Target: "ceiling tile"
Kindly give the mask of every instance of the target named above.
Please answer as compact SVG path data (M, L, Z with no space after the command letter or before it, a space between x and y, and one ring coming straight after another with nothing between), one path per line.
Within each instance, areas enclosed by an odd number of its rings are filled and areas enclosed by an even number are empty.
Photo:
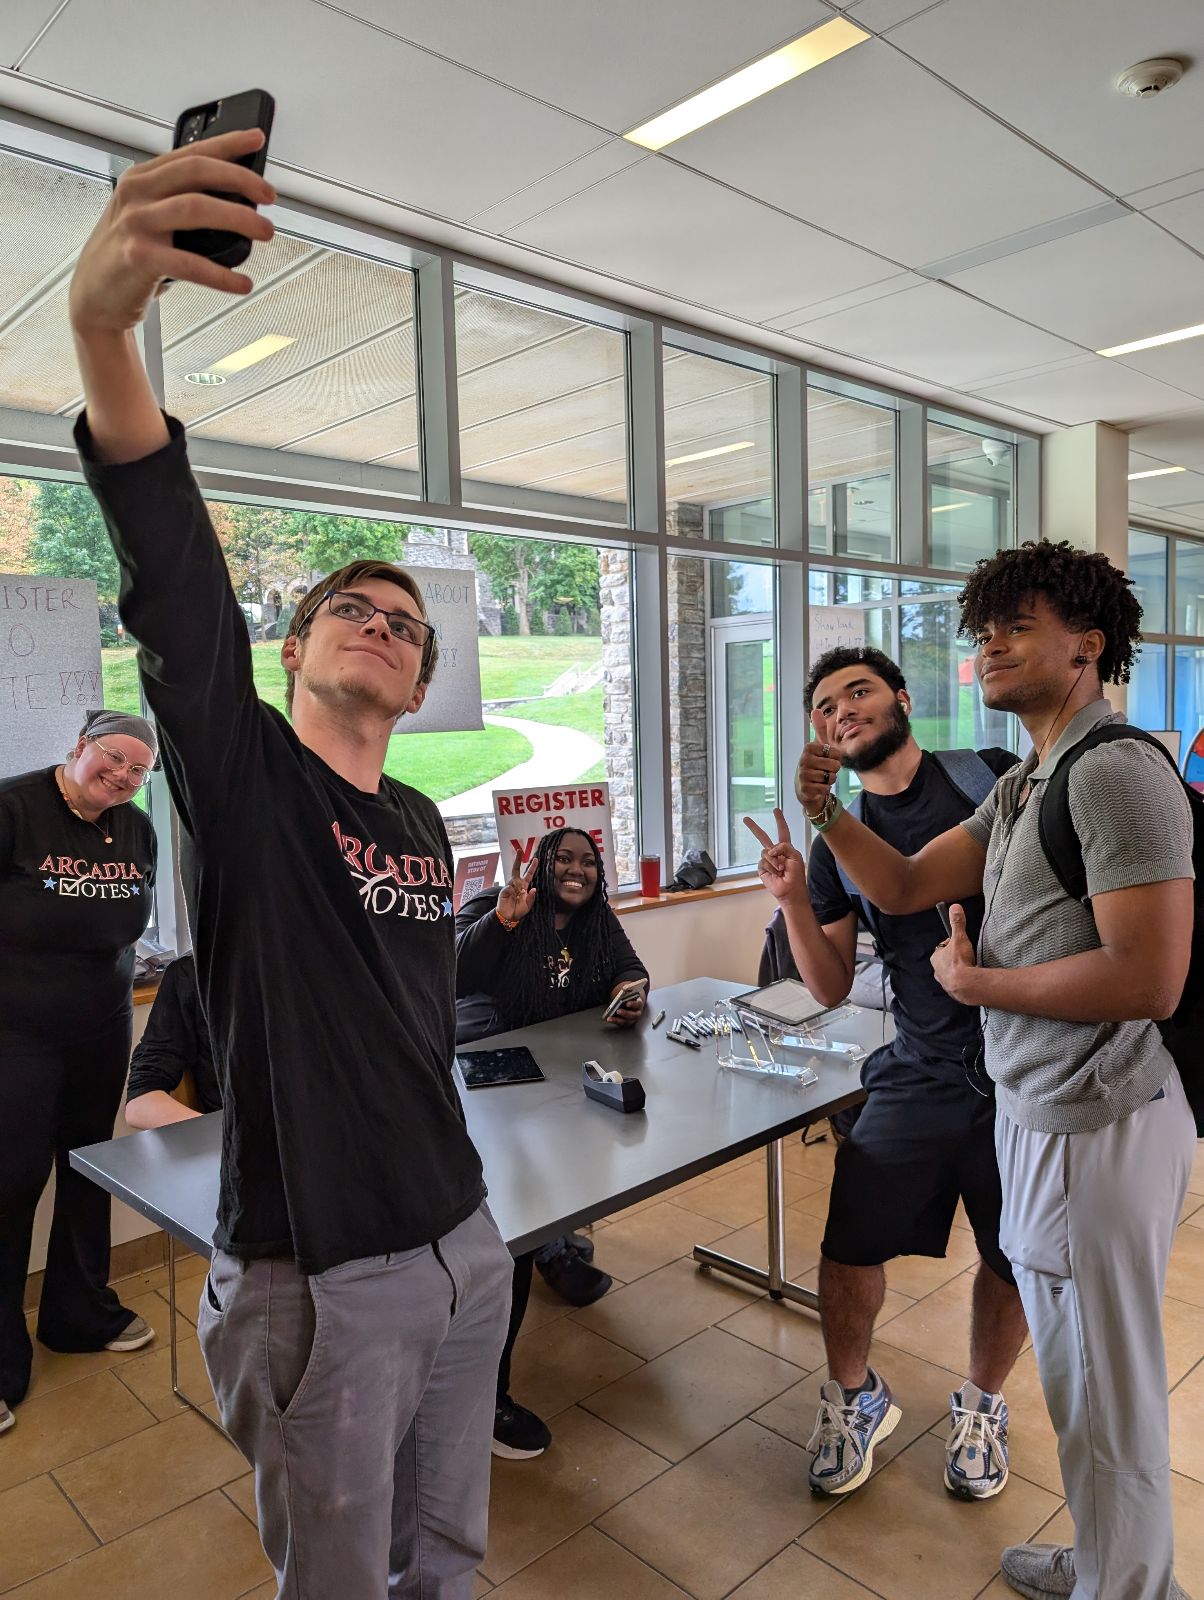
M156 0L152 51L132 50L123 31L114 27L110 0L73 0L64 20L51 29L25 64L31 74L173 123L180 110L233 87L228 80L268 85L278 101L271 153L278 159L444 216L470 216L603 142L597 129L322 6L306 5L301 15L294 0L213 0L199 8L182 0ZM237 40L237 62L232 67L231 40Z
M673 156L742 190L909 266L929 262L1100 203L1100 193L999 125L879 39L872 39L673 144Z
M1204 75L1190 71L1176 88L1150 101L1134 101L1113 88L1117 75L1136 62L1165 54L1200 60L1204 55L1204 5L1192 0L1024 0L949 0L936 10L922 14L893 32L891 41L1039 143L1118 195L1175 177L1185 168L1184 152L1199 152L1204 111Z
M831 16L820 0L689 0L536 0L455 0L455 4L431 4L429 0L339 0L340 6L395 33L616 132L624 132Z
M862 26L878 33L884 33L921 12L940 5L943 0L855 0L849 11L850 18Z
M1142 211L1146 211L1165 202L1193 194L1204 189L1204 169L1196 169L1177 178L1132 192L1124 197L1131 206Z
M511 231L509 237L630 280L760 323L802 304L880 280L889 268L878 258L769 209L661 158L653 158L623 171L581 195L576 195Z
M1130 498L1139 498L1143 504L1168 509L1199 501L1204 495L1204 474L1183 472L1156 478L1138 480L1130 483ZM1139 470L1130 466L1130 470Z
M1204 400L1204 336L1116 358L1117 362Z
M873 358L904 372L914 372L939 383L961 387L1005 370L1064 359L1080 354L1073 345L1032 328L942 284L928 283L865 305L795 326L794 331L811 342L865 358Z
M1149 454L1161 460L1194 468L1204 469L1204 407L1175 415L1166 415L1130 431L1130 448Z
M815 304L797 308L767 324L783 331L789 331L800 324L851 309L923 284L925 280L918 275L904 272L891 275L862 288L835 295Z
M1191 398L1119 363L1095 356L1087 356L1081 363L1029 378L984 386L973 391L981 396L1068 425L1089 421L1102 421L1121 424L1152 415L1161 415L1191 405Z
M494 234L502 234L575 194L582 193L606 178L649 157L647 152L625 140L616 138L518 191L470 219L472 226Z
M0 12L0 63L7 67L15 67L40 30L53 15L61 0L6 0Z
M1147 213L1150 219L1176 236L1197 251L1204 251L1204 186L1201 190L1153 207Z
M1204 261L1141 216L1130 216L953 275L949 281L990 303L1095 350L1204 321Z

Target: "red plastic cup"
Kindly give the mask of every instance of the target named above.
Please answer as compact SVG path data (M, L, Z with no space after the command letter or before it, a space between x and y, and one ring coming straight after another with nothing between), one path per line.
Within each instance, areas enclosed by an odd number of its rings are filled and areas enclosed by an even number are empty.
M640 880L642 896L649 898L659 898L661 891L661 861L659 856L653 855L640 856Z

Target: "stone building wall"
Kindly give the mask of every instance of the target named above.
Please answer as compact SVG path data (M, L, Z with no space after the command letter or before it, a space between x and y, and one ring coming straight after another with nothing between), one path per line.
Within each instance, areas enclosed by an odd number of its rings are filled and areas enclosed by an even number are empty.
M600 607L603 666L604 741L607 778L610 784L616 869L619 882L638 880L638 843L635 824L635 721L632 673L631 604L631 558L627 551L600 549L599 554Z
M709 823L708 765L706 563L698 558L671 556L668 562L669 680L672 821L674 861L667 877L688 848L708 848ZM669 510L669 532L700 538L703 520L702 507L681 502Z

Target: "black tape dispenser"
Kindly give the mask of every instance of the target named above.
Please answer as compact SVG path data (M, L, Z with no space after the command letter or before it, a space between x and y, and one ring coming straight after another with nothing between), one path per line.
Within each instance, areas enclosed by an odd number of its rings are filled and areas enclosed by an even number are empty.
M582 1083L586 1095L602 1104L624 1112L636 1112L644 1109L646 1101L645 1091L639 1080L634 1078L624 1078L617 1072L606 1072L596 1060L585 1060L582 1066Z

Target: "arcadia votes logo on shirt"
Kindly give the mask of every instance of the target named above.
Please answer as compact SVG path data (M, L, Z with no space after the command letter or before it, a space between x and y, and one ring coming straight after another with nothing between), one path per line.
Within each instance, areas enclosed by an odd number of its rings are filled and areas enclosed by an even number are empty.
M140 895L143 875L133 862L90 862L85 858L48 855L38 868L49 875L43 879L43 888L64 897L95 899L126 899Z
M402 918L431 922L454 915L449 893L453 882L445 861L435 856L403 854L396 858L373 842L366 842L343 832L337 820L331 824L335 840L352 876L360 886L359 895L366 909L379 917L393 913Z

